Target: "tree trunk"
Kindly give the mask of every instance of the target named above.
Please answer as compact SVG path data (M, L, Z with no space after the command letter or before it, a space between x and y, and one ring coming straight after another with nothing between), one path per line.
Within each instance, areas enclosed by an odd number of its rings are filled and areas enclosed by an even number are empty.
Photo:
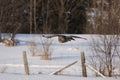
M32 13L33 7L32 9L33 5L33 0L30 0L30 21L29 19L30 23L30 35L32 32L32 25L33 27L32 23L33 25L32 21L33 17L32 19L33 11Z
M36 19L36 10L37 6L36 8L37 4L36 6L36 0L34 0L34 32L36 33L37 32L37 28Z

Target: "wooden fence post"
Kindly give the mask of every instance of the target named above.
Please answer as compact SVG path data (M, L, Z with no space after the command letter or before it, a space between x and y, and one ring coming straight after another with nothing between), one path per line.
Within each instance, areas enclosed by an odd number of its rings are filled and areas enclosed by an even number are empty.
M26 75L29 75L29 70L27 58L26 51L23 51L23 58L24 64L24 68Z
M81 58L82 70L82 75L83 77L87 77L87 74L85 62L85 57L84 52L81 52Z

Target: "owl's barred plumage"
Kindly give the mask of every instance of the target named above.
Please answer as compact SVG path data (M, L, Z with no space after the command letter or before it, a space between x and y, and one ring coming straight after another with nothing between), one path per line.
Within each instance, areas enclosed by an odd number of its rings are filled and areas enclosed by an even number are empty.
M43 35L43 37L48 38L56 37L57 36L58 37L58 41L61 43L64 43L72 40L76 40L73 38L78 38L86 40L88 39L82 37L76 36L69 36L61 35L57 35L47 36Z

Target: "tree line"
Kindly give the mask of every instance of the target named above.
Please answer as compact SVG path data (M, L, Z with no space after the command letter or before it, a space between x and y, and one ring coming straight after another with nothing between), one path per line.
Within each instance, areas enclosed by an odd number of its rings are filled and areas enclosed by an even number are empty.
M114 1L110 0L67 0L0 0L0 32L3 33L9 33L13 32L18 33L42 33L61 34L67 33L70 34L78 34L97 33L102 33L103 30L107 30L103 32L108 34L114 32L114 33L119 32L120 21L120 17L119 12L120 14L119 4L120 2L115 0ZM108 30L113 30L115 31L111 31ZM91 15L93 14L94 16ZM107 32L106 31L110 31L108 32Z

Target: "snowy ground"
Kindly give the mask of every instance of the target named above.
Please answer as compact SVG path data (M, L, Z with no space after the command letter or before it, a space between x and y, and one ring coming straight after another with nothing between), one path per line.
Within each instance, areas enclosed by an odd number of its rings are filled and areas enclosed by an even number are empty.
M45 40L45 38L43 38L41 39L41 35L30 35L20 34L16 36L16 40L18 43L18 45L14 47L8 47L3 45L5 44L0 43L0 80L74 80L72 79L79 80L100 80L118 80L120 79L119 77L115 78L116 77L111 78L107 78L95 77L94 72L93 72L89 69L87 69L88 78L84 78L82 77L81 64L80 52L84 51L86 56L86 57L90 55L91 55L90 50L90 45L91 47L90 40L90 35L77 35L83 37L88 39L88 40L76 39L75 41L71 41L66 43L60 43L57 41L57 37L56 37L50 40L53 42L51 48L52 53L51 58L51 60L40 60L40 56L36 56L32 57L29 48L30 48L29 43L32 41L36 42L37 46L37 47L41 47L42 43L41 45L42 41L41 40ZM26 51L29 65L30 75L25 75L23 63L23 54L22 56L23 51ZM61 74L55 75L49 75L56 70L61 68L75 61L79 61L76 64L65 70L60 73ZM37 55L39 55L40 51L39 49L37 52Z
M63 76L59 75L60 76L56 75L51 75L53 76L47 75L31 75L27 76L22 74L8 74L4 73L6 74L0 74L0 80L120 80L120 78L100 78L96 77L98 78L94 77L89 77L85 78L81 77L67 76Z

